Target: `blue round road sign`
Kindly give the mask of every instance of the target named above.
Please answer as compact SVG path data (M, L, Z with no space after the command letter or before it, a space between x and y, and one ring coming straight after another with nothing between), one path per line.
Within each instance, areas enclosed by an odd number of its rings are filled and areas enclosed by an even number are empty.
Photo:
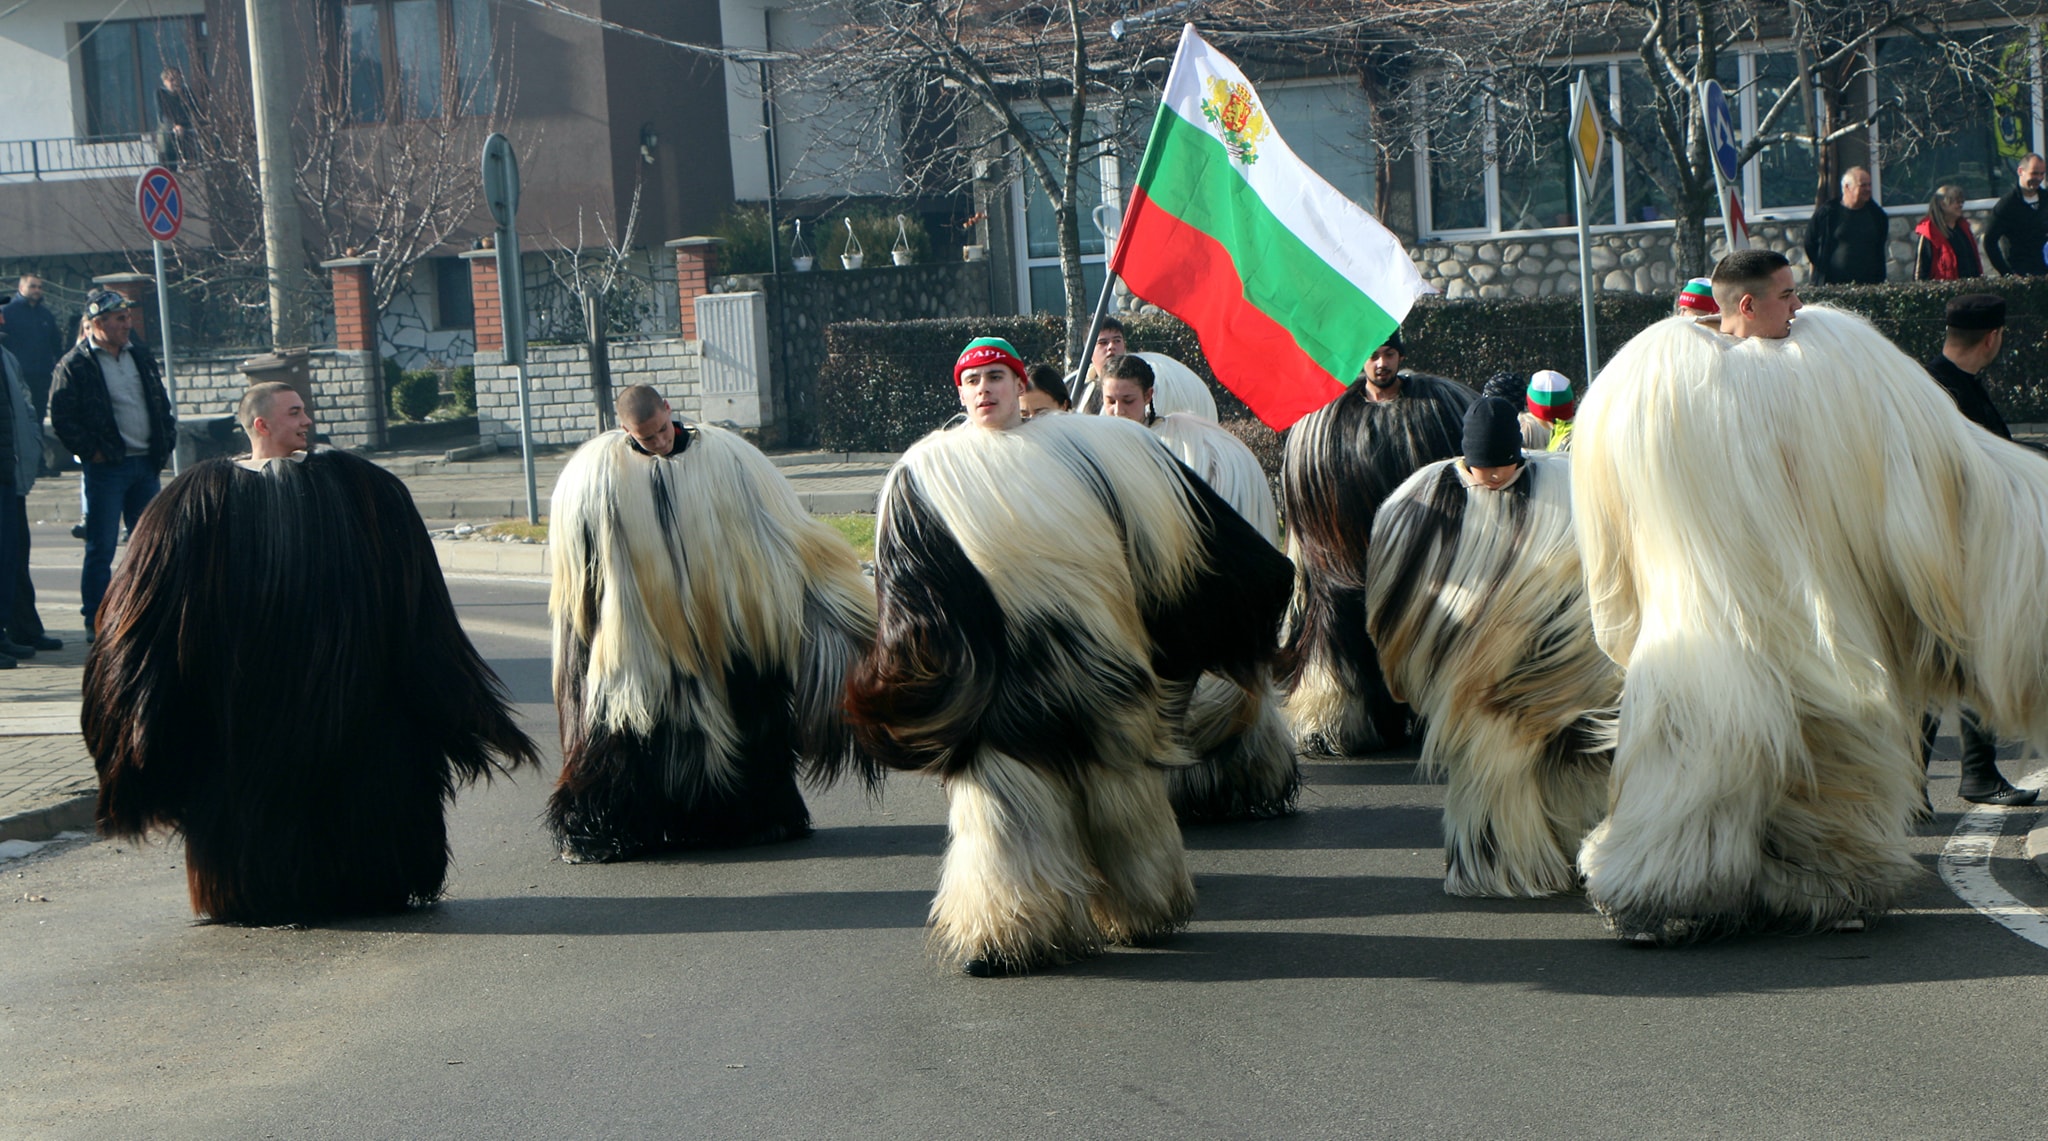
M136 195L137 207L146 230L155 241L170 241L177 235L182 223L182 194L175 175L162 166L154 166L145 171L138 180Z
M1738 140L1729 103L1718 82L1710 80L1704 83L1702 101L1709 148L1715 163L1725 181L1733 183L1738 178Z

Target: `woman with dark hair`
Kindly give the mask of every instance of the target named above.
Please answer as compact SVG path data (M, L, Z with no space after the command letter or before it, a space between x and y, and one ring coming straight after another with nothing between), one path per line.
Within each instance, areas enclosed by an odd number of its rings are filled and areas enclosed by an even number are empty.
M1069 391L1058 369L1048 364L1039 364L1030 367L1026 387L1020 399L1022 417L1028 420L1041 413L1070 412L1072 407Z
M1929 204L1927 217L1920 221L1914 231L1918 239L1915 281L1957 280L1982 277L1981 256L1970 226L1962 217L1964 194L1959 186L1943 185L1936 190Z

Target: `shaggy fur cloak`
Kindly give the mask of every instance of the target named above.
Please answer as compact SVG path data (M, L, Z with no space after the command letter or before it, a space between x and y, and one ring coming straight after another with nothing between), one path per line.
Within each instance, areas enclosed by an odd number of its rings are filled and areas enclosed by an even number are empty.
M1916 729L1922 709L1960 699L2005 731L2048 742L2048 610L2036 598L2048 574L2048 463L1970 424L1926 372L1855 315L1808 306L1794 321L1790 338L1733 340L1680 317L1656 324L1621 349L1591 389L1577 422L1572 489L1597 639L1625 670L1610 816L1588 838L1579 857L1589 897L1624 935L1665 942L1749 929L1814 930L1883 913L1920 873L1904 840L1922 796Z
M344 452L319 451L299 461L270 460L259 473L225 459L200 462L171 483L143 513L104 603L84 676L82 729L101 776L97 817L102 834L136 840L159 825L183 833L193 909L218 920L277 925L396 910L439 897L449 861L443 811L457 784L491 774L493 752L516 765L535 761L533 745L514 724L498 681L461 630L423 524L402 482L374 465Z
M1409 736L1409 711L1389 695L1366 630L1365 575L1374 515L1386 497L1418 468L1459 453L1464 414L1476 398L1470 389L1450 380L1419 374L1405 374L1399 397L1381 404L1370 400L1364 383L1355 383L1335 401L1297 423L1288 434L1281 480L1290 554L1296 567L1296 581L1280 663L1290 722L1303 748L1339 754L1356 754L1401 743Z
M677 427L688 447L665 458L646 455L620 430L583 444L564 468L554 493L551 551L554 685L565 763L547 813L566 860L608 861L652 850L764 843L809 835L809 815L796 782L800 757L823 782L852 767L871 769L856 753L840 709L846 671L873 639L875 603L846 539L804 510L787 481L761 453L735 434L708 425Z
M1578 844L1605 812L1621 672L1594 641L1571 516L1569 457L1536 453L1514 483L1499 491L1466 487L1453 460L1427 466L1403 483L1378 511L1367 572L1368 628L1392 690L1411 703L1426 725L1421 766L1446 778L1446 892L1467 896L1542 896L1575 888Z
M1193 906L1193 884L1160 769L1189 763L1166 692L1213 670L1244 680L1271 654L1289 583L1285 560L1139 425L1105 416L1038 417L1010 431L964 428L930 434L905 453L884 486L876 552L881 634L851 681L849 711L877 756L893 767L931 772L946 783L951 838L931 916L936 942L953 956L1005 970L1057 962L1169 933L1184 923Z
M1284 815L1292 810L1301 785L1298 759L1270 668L1261 667L1247 685L1213 672L1202 675L1191 697L1183 735L1197 763L1169 771L1169 795L1182 821L1210 821ZM1246 444L1218 425L1186 412L1160 416L1148 426L1173 453L1265 538L1278 542L1278 515L1264 470Z

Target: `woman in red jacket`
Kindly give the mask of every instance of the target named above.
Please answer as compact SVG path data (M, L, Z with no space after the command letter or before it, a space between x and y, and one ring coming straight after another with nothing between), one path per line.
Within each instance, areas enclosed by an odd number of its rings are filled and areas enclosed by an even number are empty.
M1982 265L1976 241L1969 225L1962 217L1964 194L1960 187L1945 184L1937 189L1929 204L1928 215L1915 228L1918 249L1915 276L1916 281L1951 280L1982 277Z

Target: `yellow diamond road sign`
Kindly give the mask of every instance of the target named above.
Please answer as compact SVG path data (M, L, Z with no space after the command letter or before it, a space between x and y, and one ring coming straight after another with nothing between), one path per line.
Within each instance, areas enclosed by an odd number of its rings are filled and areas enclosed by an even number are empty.
M1596 174L1600 169L1606 144L1606 135L1589 82L1576 85L1570 129L1570 141L1579 173L1590 193L1597 179Z

